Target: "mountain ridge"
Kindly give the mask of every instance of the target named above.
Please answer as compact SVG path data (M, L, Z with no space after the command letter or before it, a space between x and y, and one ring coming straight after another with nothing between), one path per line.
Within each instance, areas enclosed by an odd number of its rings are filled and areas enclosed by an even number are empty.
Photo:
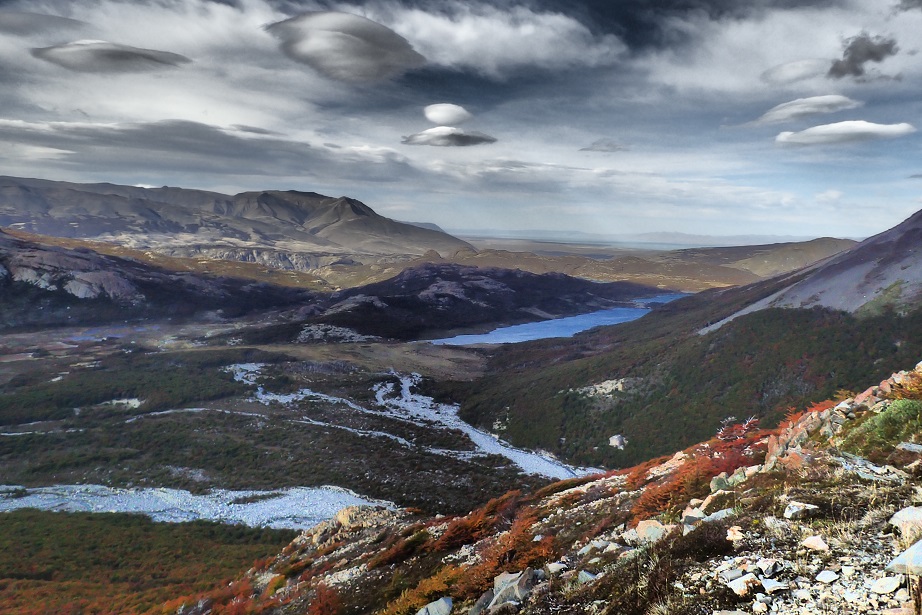
M270 249L277 246L289 252L314 252L367 257L398 254L419 255L432 251L447 255L461 249L471 249L470 245L446 233L398 222L379 215L366 205L348 197L329 197L310 192L286 191L260 191L226 195L214 192L176 188L146 188L105 184L77 184L44 180L0 177L0 224L47 235L115 240L133 247L183 249L192 244Z

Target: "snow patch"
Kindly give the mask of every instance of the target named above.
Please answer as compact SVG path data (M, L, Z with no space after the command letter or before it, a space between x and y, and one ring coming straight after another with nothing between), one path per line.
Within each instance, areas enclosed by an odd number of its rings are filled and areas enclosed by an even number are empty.
M359 505L380 505L393 507L393 503L364 498L351 491L336 487L305 488L301 487L271 491L242 491L216 490L204 495L196 495L186 491L166 488L120 489L97 485L58 485L54 486L25 489L15 486L0 486L0 513L22 508L36 508L42 510L78 512L112 512L145 514L156 521L181 522L203 519L228 523L240 523L254 527L306 529L333 517L342 508ZM267 498L248 503L233 503L253 496Z

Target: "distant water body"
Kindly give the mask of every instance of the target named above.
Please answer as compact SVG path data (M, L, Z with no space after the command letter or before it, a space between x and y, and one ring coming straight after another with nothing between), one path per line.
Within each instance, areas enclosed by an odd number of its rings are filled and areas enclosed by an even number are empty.
M689 295L683 293L661 295L635 301L638 307L624 308L613 308L580 315L500 328L484 334L461 335L450 338L430 340L430 343L438 345L462 345L514 343L549 338L571 337L577 333L599 326L619 324L635 320L650 312L653 305L666 303Z

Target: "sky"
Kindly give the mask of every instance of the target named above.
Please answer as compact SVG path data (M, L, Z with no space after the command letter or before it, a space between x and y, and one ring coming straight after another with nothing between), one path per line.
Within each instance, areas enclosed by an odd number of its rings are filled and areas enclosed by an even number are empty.
M0 174L59 180L195 188L231 193L249 190L302 190L361 199L381 214L401 220L434 222L447 229L548 230L620 235L664 231L714 235L867 236L892 227L922 207L922 54L922 0L377 0L327 1L301 0L0 0Z

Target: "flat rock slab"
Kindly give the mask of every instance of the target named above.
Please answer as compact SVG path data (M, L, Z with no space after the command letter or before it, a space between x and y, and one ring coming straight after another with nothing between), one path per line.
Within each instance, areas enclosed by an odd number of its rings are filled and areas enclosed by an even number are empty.
M889 576L888 577L884 577L875 581L871 588L871 592L884 595L893 593L894 592L901 587L903 580L900 576Z

